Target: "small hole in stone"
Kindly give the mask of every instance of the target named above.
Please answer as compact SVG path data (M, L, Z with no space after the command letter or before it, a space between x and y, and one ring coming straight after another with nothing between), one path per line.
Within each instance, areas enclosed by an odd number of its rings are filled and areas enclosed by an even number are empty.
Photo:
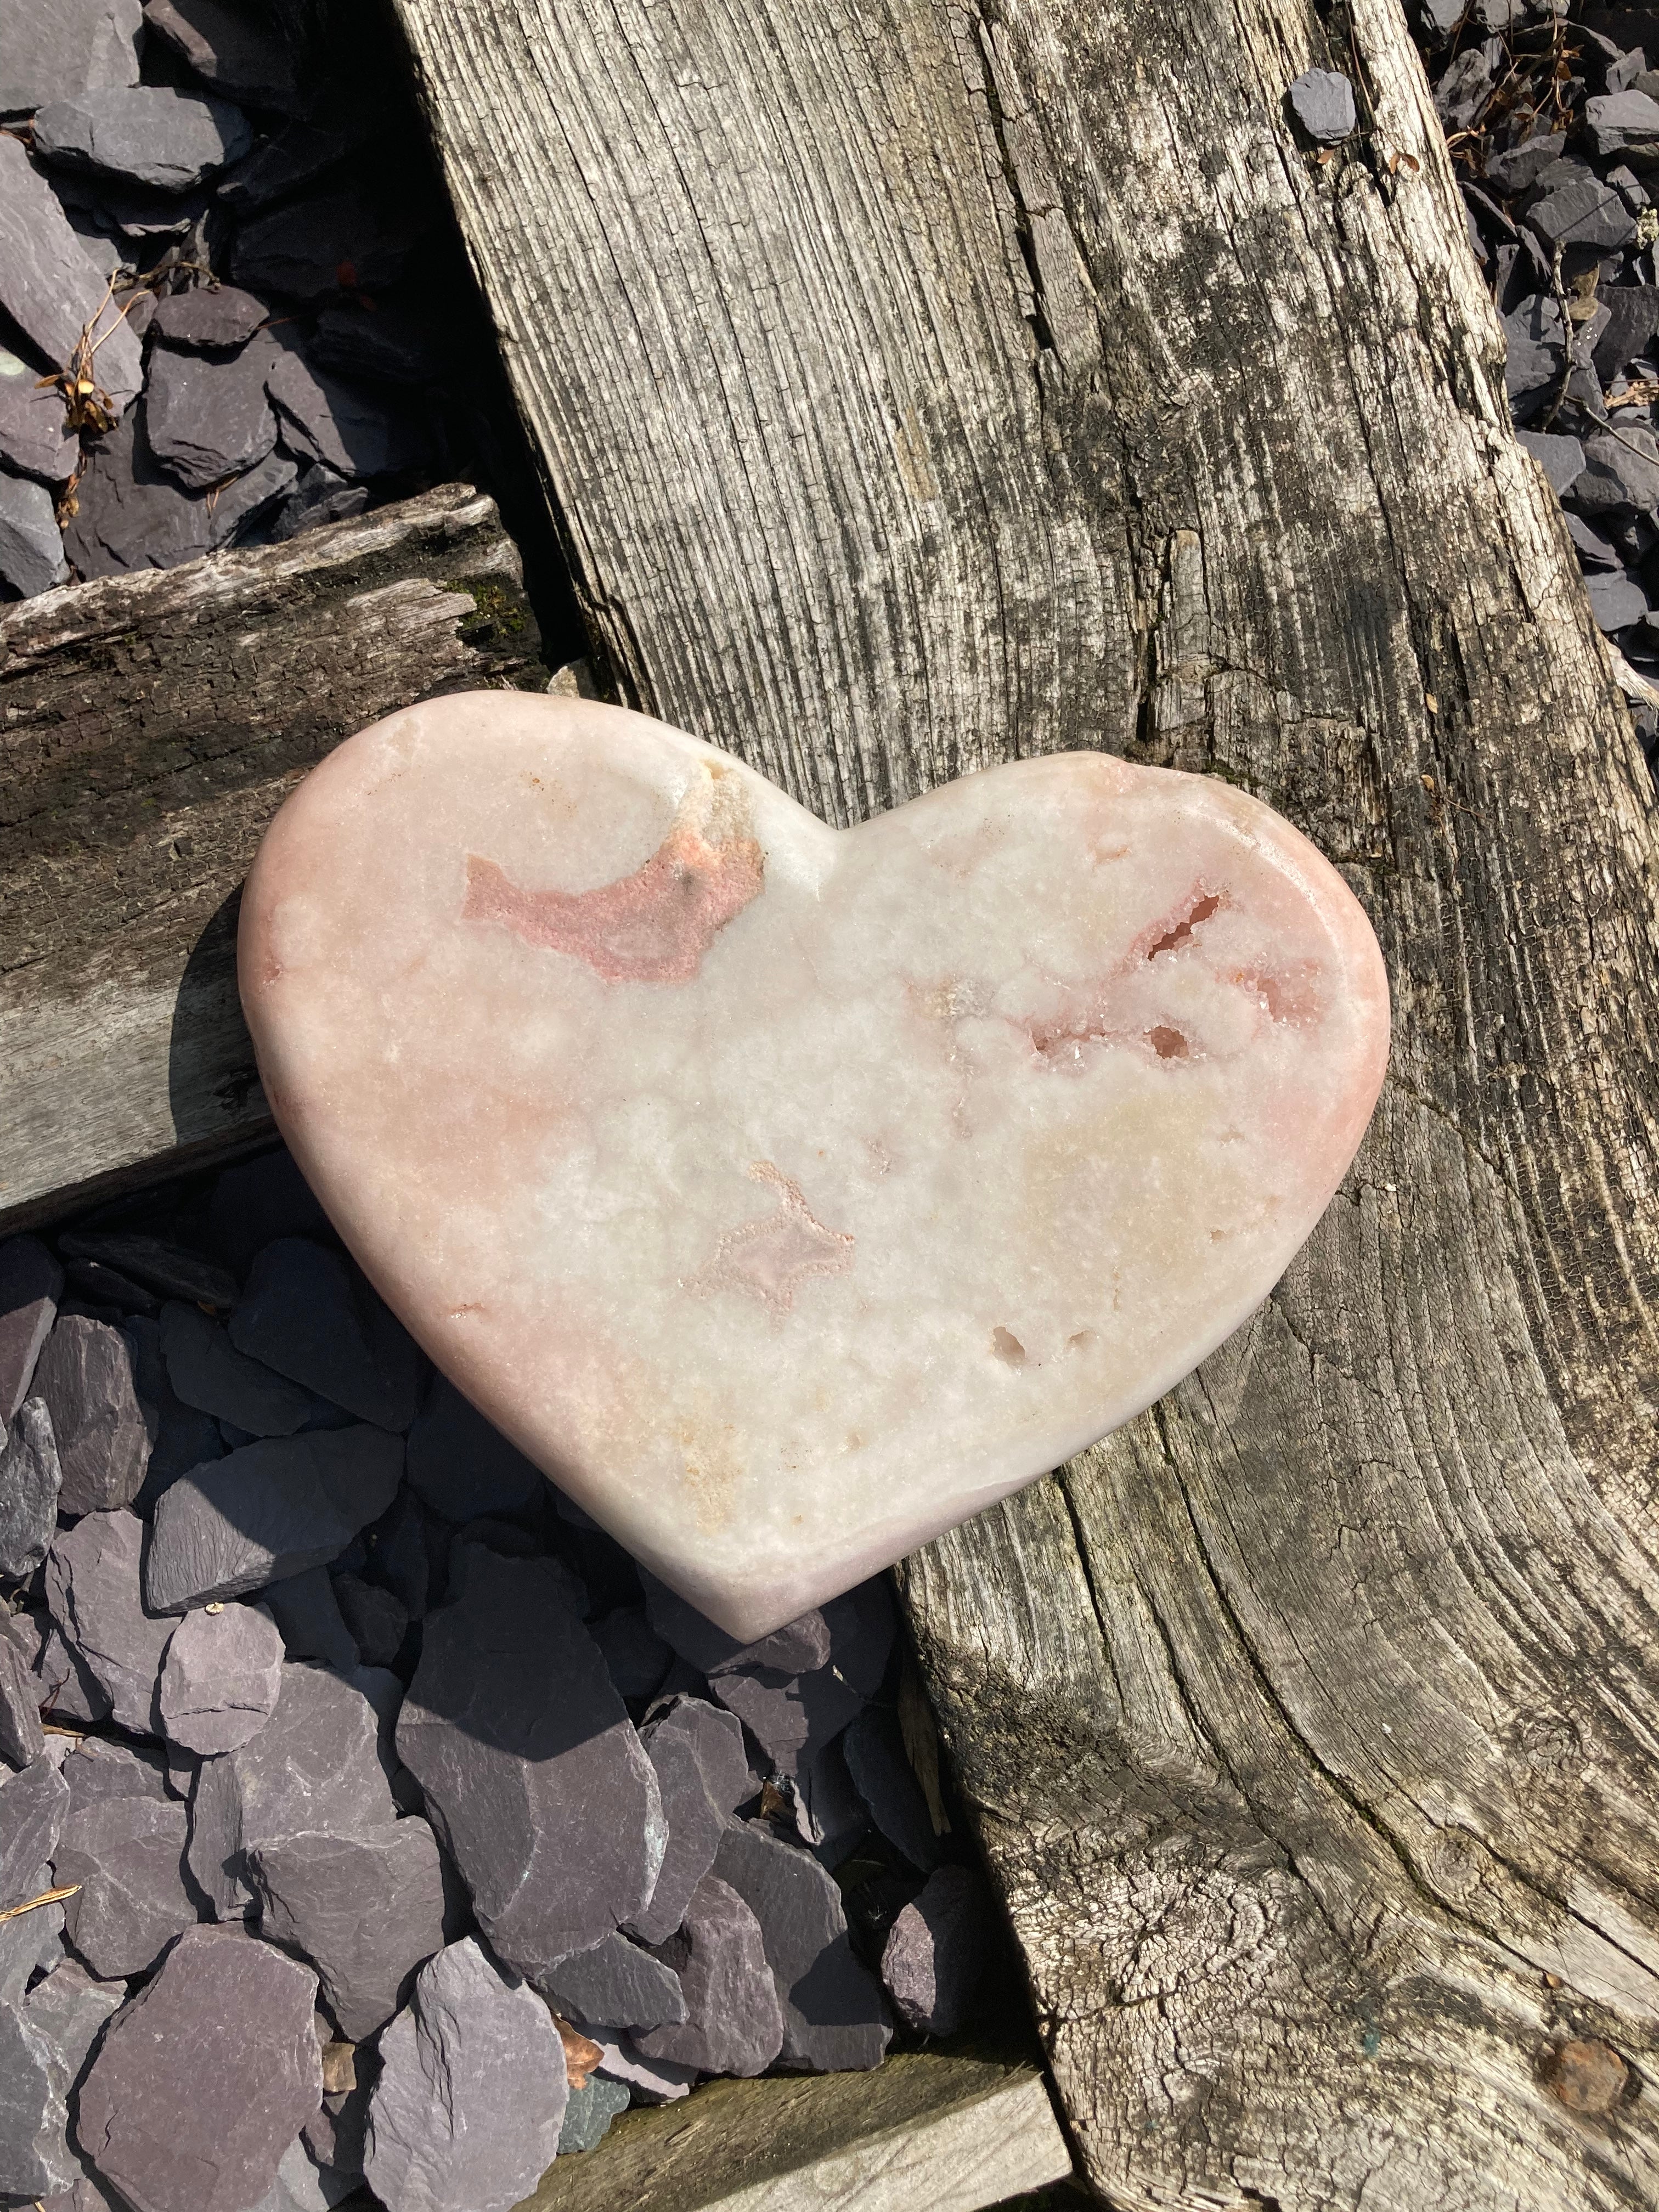
M1097 1333L1091 1329L1085 1328L1072 1334L1066 1339L1066 1347L1070 1352L1091 1348L1097 1340Z
M1178 1030L1160 1024L1147 1032L1147 1037L1159 1058L1166 1060L1183 1058L1188 1055L1189 1048L1187 1040Z
M1173 951L1192 938L1195 927L1210 919L1221 904L1220 895L1206 895L1198 900L1185 918L1153 943L1146 956L1149 961L1157 957L1159 954Z
M1006 1328L999 1326L993 1330L992 1347L995 1355L1011 1366L1023 1366L1027 1357L1024 1345Z

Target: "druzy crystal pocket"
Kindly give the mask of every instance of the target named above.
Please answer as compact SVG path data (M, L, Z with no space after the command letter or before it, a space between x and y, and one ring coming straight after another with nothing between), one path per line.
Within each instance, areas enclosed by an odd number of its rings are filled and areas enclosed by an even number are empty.
M398 714L347 742L307 779L273 824L249 879L241 916L240 986L270 1105L301 1167L368 1274L459 1389L654 1571L738 1636L760 1635L1051 1468L1161 1395L1248 1316L1316 1224L1364 1133L1387 1058L1388 992L1376 939L1337 872L1283 819L1230 785L1081 753L1020 762L961 780L848 832L830 830L732 757L649 719L587 702L493 694L452 696Z

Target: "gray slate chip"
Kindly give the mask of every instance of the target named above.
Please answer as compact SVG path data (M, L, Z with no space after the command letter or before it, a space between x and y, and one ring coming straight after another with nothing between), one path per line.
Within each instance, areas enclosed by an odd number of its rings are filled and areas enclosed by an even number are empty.
M172 294L157 302L150 326L155 340L169 347L210 352L234 352L245 344L268 319L270 311L263 301L238 287L198 285L186 291Z
M164 1651L175 1623L147 1610L143 1600L141 1568L144 1527L130 1510L90 1513L71 1528L58 1532L45 1568L47 1601L60 1633L72 1644L108 1696L117 1724L144 1735L157 1733L156 1694Z
M879 1686L894 1633L890 1599L884 1583L872 1580L830 1602L822 1610L831 1637L830 1663L791 1678L769 1667L732 1666L709 1676L711 1692L739 1718L762 1744L781 1776L792 1779L810 1766L819 1752L841 1732Z
M1644 620L1650 611L1648 599L1638 580L1627 572L1594 574L1586 578L1586 587L1593 615L1603 634L1614 634Z
M879 2063L891 2033L879 1987L852 1953L839 1891L829 1874L808 1853L778 1841L757 1826L736 1822L725 1832L715 1862L715 1873L745 1900L759 1923L783 2011L782 2064L796 2070L844 2070L872 2067Z
M226 1332L198 1306L174 1300L164 1306L160 1316L160 1340L171 1387L184 1403L229 1422L256 1437L283 1437L293 1434L314 1415L317 1403L311 1392L235 1349Z
M93 171L167 192L183 192L237 159L252 143L252 131L240 110L219 100L162 87L95 88L68 100L51 102L36 113L33 127L36 152L50 165L71 170Z
M248 470L270 453L276 441L276 421L265 393L266 375L280 354L276 340L262 332L228 359L160 348L153 353L146 398L146 425L152 453L188 488L204 490Z
M1516 431L1517 441L1538 460L1558 497L1566 491L1583 469L1585 458L1583 442L1578 438L1565 434L1534 432L1523 428Z
M840 1747L853 1783L877 1828L912 1864L925 1873L938 1863L938 1843L924 1794L908 1759L896 1717L884 1708L872 1707L853 1722L840 1740Z
M1352 83L1345 75L1315 69L1306 72L1290 85L1287 96L1296 120L1308 137L1319 144L1335 145L1348 137L1357 128L1357 112Z
M28 2203L73 2186L78 2170L67 2142L66 2093L70 2083L67 2063L52 2039L11 2006L0 2004L0 2200Z
M200 1755L218 1755L238 1748L258 1733L275 1710L282 1680L285 1646L270 1615L260 1607L232 1603L217 1612L191 1611L176 1628L168 1644L161 1679L159 1707L162 1728L169 1741Z
M35 1879L40 1867L52 1859L70 1803L70 1791L51 1760L43 1754L22 1771L0 1779L0 1910L21 1903L41 1893Z
M366 486L351 484L319 463L301 465L294 490L283 502L270 527L272 542L285 542L300 534L351 519L368 507L370 495Z
M137 1391L152 1443L144 1481L133 1504L141 1516L149 1516L163 1492L179 1474L224 1455L225 1446L213 1417L184 1403L172 1387L161 1352L160 1322L140 1316L128 1316L120 1325L134 1352Z
M1609 382L1649 347L1659 325L1659 286L1641 284L1608 286L1599 294L1601 304L1608 310L1608 319L1594 346L1594 367L1604 383Z
M641 2030L684 2021L688 2017L685 1999L678 1975L649 1953L615 1932L592 1948L560 1961L534 1976L534 1984L563 2017L598 2021L617 2029Z
M244 8L232 8L220 0L145 0L145 20L149 27L186 63L197 76L225 99L284 112L301 102L299 62L295 46L283 35L281 15L267 21Z
M681 1981L688 2015L682 2023L653 2028L632 2039L641 2054L711 2072L744 2076L759 2075L780 2056L785 2030L779 1997L756 1915L732 1887L712 1874L704 1876L692 1894L680 1929L655 1949L655 1954Z
M1624 89L1590 98L1584 104L1584 125L1595 155L1604 155L1635 146L1646 146L1659 139L1659 103L1643 91Z
M289 1660L319 1659L343 1674L358 1665L361 1655L340 1612L332 1579L324 1567L317 1567L270 1585L263 1594L263 1601L273 1615Z
M697 1699L683 1697L647 1723L641 1737L657 1778L668 1835L663 1861L648 1901L627 1922L629 1931L647 1945L664 1942L678 1928L697 1885L711 1869L729 1814L750 1791L741 1725L733 1716ZM586 2015L620 2027L636 2024L589 2009Z
M424 234L424 222L356 185L282 205L242 226L233 250L232 265L237 282L257 291L271 290L295 299L313 301L342 291L378 291L395 282L411 259Z
M1488 184L1502 195L1509 197L1528 189L1561 154L1565 138L1547 130L1504 151L1487 154L1485 173Z
M617 1607L592 1626L591 1631L600 1650L614 1686L626 1700L644 1700L652 1697L662 1682L674 1657L671 1649L649 1625L643 1606Z
M506 2212L530 2195L556 2154L568 2096L562 2046L546 2006L527 1986L506 1983L474 1941L468 1939L445 1950L421 1969L409 2007L381 2036L382 2071L371 2097L365 2167L369 2186L390 2212ZM444 2083L442 2097L433 2095L434 2081Z
M177 1802L134 1796L106 1799L67 1815L52 1862L56 1886L82 1886L64 1906L66 1933L82 1958L100 1978L112 1979L148 1972L177 1934L197 1923L198 1911L184 1869L189 1816Z
M79 2097L77 2136L100 2175L138 2212L246 2212L271 2185L283 2154L321 2103L321 2066L313 2020L316 1978L308 1969L264 1944L228 1931L198 1926L180 1936L154 1980L109 2027ZM204 2034L210 2037L211 2064L203 2063Z
M1636 219L1617 191L1592 178L1576 179L1548 195L1530 209L1526 220L1549 246L1584 246L1609 252L1629 243L1636 236Z
M816 1608L757 1641L742 1644L647 1571L640 1571L649 1625L673 1650L707 1676L738 1668L766 1668L791 1677L824 1666L830 1657L830 1632L823 1612Z
M64 1254L96 1260L118 1269L159 1295L228 1309L237 1296L236 1279L218 1263L160 1237L138 1233L78 1231L68 1233L58 1241Z
M419 1664L397 1726L397 1749L422 1788L429 1816L467 1884L479 1923L499 1955L521 1972L535 1972L598 1942L640 1909L656 1880L666 1839L656 1777L588 1632L566 1601L556 1562L506 1559L477 1546L464 1547L465 1571L457 1597L427 1617Z
M933 1874L919 1895L896 1915L884 1949L881 1976L899 2015L914 2031L939 2037L952 2035L966 2021L985 1966L988 1906L982 1886L967 1869L946 1865Z
M560 2156L588 2151L595 2148L608 2132L611 2123L629 2104L629 2092L623 2084L595 2075L581 2087L570 2089L557 2147Z
M1635 427L1622 430L1618 437L1603 433L1585 440L1585 467L1571 486L1572 504L1583 514L1610 515L1615 521L1630 513L1646 514L1659 507L1659 445L1650 432Z
M0 135L0 304L52 365L66 367L84 330L90 324L99 342L96 361L97 380L119 407L137 395L143 379L140 344L108 299L107 282L75 231L52 188L15 137Z
M282 418L282 442L296 456L322 464L346 479L371 479L410 468L422 459L429 442L421 423L399 404L388 404L382 391L350 382L311 363L295 346L275 350L269 377L270 396Z
M322 1993L345 2040L360 2043L378 2031L395 2013L416 1969L443 1947L444 1891L437 1844L426 1820L409 1816L358 1836L304 1832L264 1843L248 1853L248 1878L258 1907L262 1935L303 1954L319 1969Z
M150 568L167 568L204 556L212 545L213 517L205 496L183 489L151 454L143 428L143 406L131 409L110 434L95 443L76 489L77 512L64 526L64 544L69 558L85 580Z
M72 97L94 87L135 85L138 81L137 36L142 21L139 0L8 0L0 11L0 116L26 116L52 100Z
M387 1430L405 1431L415 1419L422 1364L418 1349L366 1282L339 1255L301 1238L289 1237L266 1245L255 1261L229 1328L233 1343L240 1350L358 1417Z
M52 2039L64 2059L71 2092L83 2076L106 2023L127 2000L125 1981L106 1982L93 1977L78 1961L65 1957L27 1996L23 2008L26 2019Z
M1580 557L1581 564L1594 568L1618 568L1623 567L1623 556L1609 539L1576 514L1570 512L1565 514L1568 532Z
M81 1316L64 1316L58 1320L37 1363L33 1388L50 1413L61 1474L59 1510L68 1514L106 1512L131 1502L142 1485L149 1454L149 1437L137 1394L133 1350L120 1329Z
M203 1760L192 1796L190 1865L196 1880L222 1914L241 1911L250 1894L241 1876L242 1854L283 1838L307 1832L362 1835L389 1826L398 1816L381 1754L381 1717L363 1687L325 1668L291 1662L284 1666L276 1708L263 1729L238 1750Z
M382 306L356 305L327 308L318 319L309 350L317 367L344 376L422 386L439 380L444 368L437 352L431 318L409 309Z
M38 1357L52 1327L64 1279L60 1266L45 1245L33 1237L18 1236L0 1243L0 1429L8 1425L29 1392Z
M335 1593L343 1620L366 1667L388 1668L399 1652L409 1625L409 1615L392 1592L369 1583L359 1577L343 1572L334 1575Z
M299 473L297 465L288 455L274 451L221 492L214 501L210 524L215 549L246 540L266 524L280 502L291 492Z
M17 1410L0 1449L0 1577L22 1578L44 1562L56 1528L62 1474L50 1413L43 1399L33 1396Z
M42 1710L52 1720L95 1727L111 1716L111 1698L77 1650L64 1638L55 1624L50 1624L33 1668L40 1685Z
M35 368L0 348L0 459L9 468L55 487L65 484L79 455L79 440L67 427L64 398L56 386L41 386Z
M147 1571L147 1591L156 1611L173 1611L249 1592L339 1557L358 1532L386 1510L401 1479L402 1438L364 1423L345 1428L255 1442L181 1478L165 1492L156 1507Z
M88 1735L64 1758L60 1772L70 1793L69 1814L76 1814L94 1805L121 1799L142 1798L161 1805L173 1801L167 1763L159 1747Z
M29 1982L37 1971L50 1972L64 1957L64 1908L60 1903L46 1906L39 1906L9 1921L0 1923L0 2008L21 2006ZM51 1867L48 1863L37 1868L21 1886L21 1902L38 1898L54 1887Z
M465 1524L482 1516L518 1510L540 1493L546 1480L442 1375L435 1373L409 1435L408 1479L410 1486L433 1510L447 1520Z
M65 581L68 576L52 495L43 484L21 477L0 472L0 578L22 597L34 596Z
M13 1631L10 1614L0 1607L0 1759L18 1771L29 1765L45 1752L45 1739L40 1719L40 1690L30 1668L31 1656L25 1634Z

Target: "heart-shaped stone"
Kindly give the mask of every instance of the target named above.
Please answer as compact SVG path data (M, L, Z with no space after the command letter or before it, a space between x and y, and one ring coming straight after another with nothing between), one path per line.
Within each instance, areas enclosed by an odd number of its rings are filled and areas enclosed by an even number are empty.
M735 1636L757 1637L1041 1474L1158 1397L1250 1314L1319 1218L1365 1129L1387 1058L1388 986L1369 923L1334 869L1281 817L1225 783L1077 752L970 775L848 832L831 830L732 757L647 718L591 703L494 693L447 697L399 713L342 744L290 797L262 845L241 908L240 986L269 1101L301 1166L365 1271L439 1365L478 1407L655 1572Z

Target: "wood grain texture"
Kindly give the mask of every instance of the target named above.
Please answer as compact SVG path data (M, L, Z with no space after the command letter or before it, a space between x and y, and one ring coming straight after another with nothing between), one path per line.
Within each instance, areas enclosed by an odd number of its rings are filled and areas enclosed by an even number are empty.
M234 905L242 876L272 813L308 766L350 732L387 711L441 690L537 680L537 632L521 588L517 554L488 498L455 484L271 547L69 587L0 611L0 1229L43 1216L70 1198L222 1154L270 1132L234 987Z
M527 2203L524 2212L976 2212L1069 2175L1073 2165L1041 2075L1031 2068L944 2051L913 2051L889 2059L877 2073L708 2081L682 2103L629 2112L592 2153L559 2159Z
M587 620L624 698L732 748L837 823L991 759L1079 744L1236 779L1304 825L1340 866L1376 924L1396 995L1394 1067L1370 1138L1321 1229L1250 1325L1152 1413L1062 1472L908 1563L908 1611L961 1777L1019 1933L1054 2071L1094 2182L1120 2208L1602 2212L1659 2199L1659 1651L1654 1499L1659 1149L1654 800L1552 496L1507 422L1498 330L1472 264L1441 134L1395 0L1325 13L1295 0L398 0L456 204L555 492ZM1329 160L1296 146L1283 94L1310 64L1355 76L1363 127ZM1630 2069L1611 2110L1575 2108L1553 2069L1571 2037L1609 2042Z

